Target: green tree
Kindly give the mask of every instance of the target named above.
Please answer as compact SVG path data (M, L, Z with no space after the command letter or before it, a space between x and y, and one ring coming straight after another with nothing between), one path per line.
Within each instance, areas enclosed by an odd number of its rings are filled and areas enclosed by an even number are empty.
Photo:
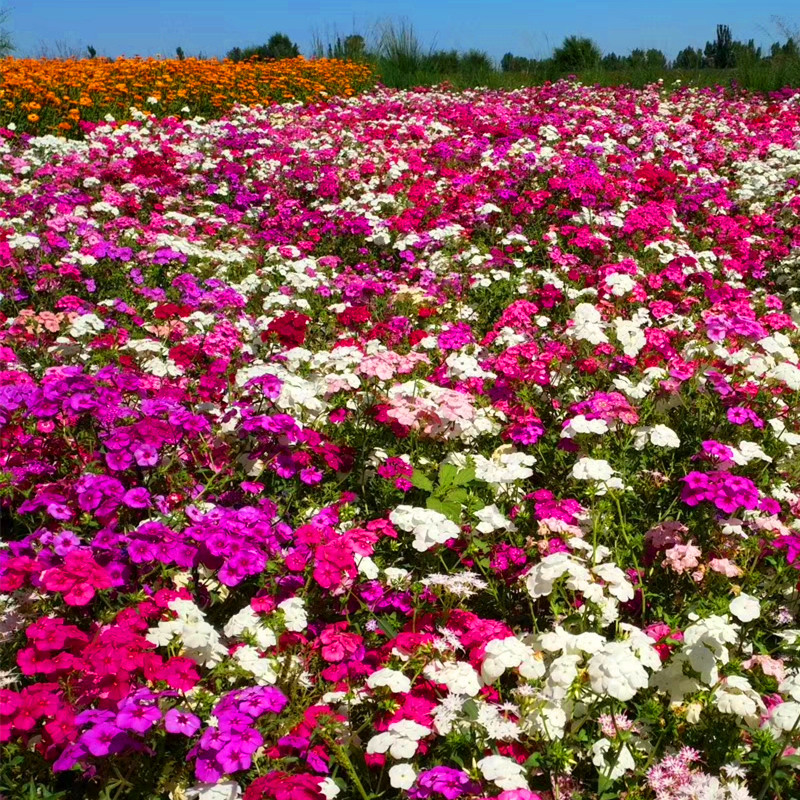
M294 58L299 56L299 49L296 43L292 42L287 35L277 32L271 36L266 45L266 58L274 59L276 60L281 59Z
M665 69L667 66L667 59L664 53L658 49L654 48L651 48L646 51L645 58L647 67L651 69Z
M177 46L179 47L176 47L176 56L179 61L181 61L185 60L185 54L183 49L181 46Z
M556 48L553 55L553 60L557 68L563 72L570 72L595 67L599 64L602 58L602 52L594 41L586 37L580 37L572 35L565 38L560 47Z
M245 48L235 47L228 51L226 58L232 61L236 62L254 59L259 60L275 60L298 57L299 53L299 47L284 34L279 32L272 35L265 45L251 46Z
M735 66L735 55L732 36L729 26L725 25L717 25L715 42L706 42L704 54L707 64L712 67L720 69L727 69Z
M88 58L91 59L95 59L97 54L97 53L96 49L91 45L87 45L87 50Z
M605 69L611 71L620 70L626 66L626 59L613 52L604 55L601 61L601 66Z
M702 67L704 63L703 52L690 46L680 51L677 55L674 62L674 67L678 69L698 69Z

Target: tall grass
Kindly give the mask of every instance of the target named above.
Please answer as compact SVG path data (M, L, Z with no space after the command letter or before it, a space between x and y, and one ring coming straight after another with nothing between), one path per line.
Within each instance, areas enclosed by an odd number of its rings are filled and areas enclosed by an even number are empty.
M484 51L476 50L462 51L425 48L410 21L387 20L379 23L364 40L364 46L355 59L345 46L347 37L338 36L325 42L318 36L314 39L314 55L361 61L372 65L383 84L391 88L406 89L417 86L450 85L457 90L479 86L495 89L514 89L557 80L573 73L560 68L552 59L532 61L524 71L503 72ZM735 86L763 92L778 91L786 87L800 87L800 57L779 55L770 59L742 58L734 69L676 69L641 65L612 69L597 64L573 71L583 83L607 86L626 85L641 87L662 80L668 85L678 80L685 85L704 86Z

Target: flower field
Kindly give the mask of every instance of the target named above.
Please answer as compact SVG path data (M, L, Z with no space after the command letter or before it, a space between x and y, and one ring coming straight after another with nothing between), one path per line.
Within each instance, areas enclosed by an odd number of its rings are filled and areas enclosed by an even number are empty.
M129 124L98 124L81 141L0 131L0 495L3 539L0 555L0 795L5 798L192 800L484 800L789 800L800 796L800 333L800 94L767 97L719 90L603 89L562 82L514 92L378 91L301 105L234 106L222 120L159 118L134 111Z
M214 60L104 59L63 60L51 59L10 59L0 59L0 115L6 125L12 123L18 130L36 134L82 135L86 124L104 123L108 115L119 121L130 120L132 109L140 108L161 116L169 115L218 117L236 104L318 100L328 95L348 96L373 84L375 79L369 67L341 61L322 59L307 61L301 58L264 62L233 63Z

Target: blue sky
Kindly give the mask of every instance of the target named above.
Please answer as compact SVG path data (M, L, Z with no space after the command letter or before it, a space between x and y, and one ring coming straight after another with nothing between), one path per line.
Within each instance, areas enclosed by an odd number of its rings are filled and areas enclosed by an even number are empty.
M795 0L767 0L757 3L734 0L553 0L495 0L481 3L468 0L406 0L402 3L373 0L276 0L4 0L0 0L0 8L8 11L7 27L17 47L17 55L38 56L43 44L51 48L59 41L82 50L91 43L101 55L172 55L179 44L187 54L223 55L230 47L264 42L275 30L285 32L308 54L315 33L323 38L356 32L368 35L383 19L407 19L426 48L483 49L497 60L506 52L542 58L569 33L589 36L596 40L604 52L628 53L633 47L659 47L671 58L688 43L699 47L714 36L716 23L729 24L736 39L753 39L766 46L780 36L774 18L781 18L795 29L800 28L800 4Z

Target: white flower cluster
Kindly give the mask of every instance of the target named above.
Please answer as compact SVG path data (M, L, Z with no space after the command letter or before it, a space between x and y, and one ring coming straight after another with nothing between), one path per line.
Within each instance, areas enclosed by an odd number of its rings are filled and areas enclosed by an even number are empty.
M207 622L201 610L192 601L181 599L173 599L168 605L175 614L177 619L160 621L156 627L149 629L146 636L147 640L158 646L167 646L177 637L183 645L183 655L206 667L213 667L221 663L227 655L227 649L221 642L217 631Z
M561 552L548 555L528 571L525 580L526 588L534 599L552 594L555 582L566 577L565 586L571 591L580 592L584 599L598 607L602 620L610 623L618 619L618 604L634 598L633 586L620 568L612 563L602 563L610 553L605 547L598 547L594 552L594 564L589 564L580 552L567 553ZM570 544L574 550L583 551L583 555L591 555L592 547L579 539L571 539ZM585 613L592 613L587 609Z
M397 507L390 513L389 517L392 523L399 528L414 535L413 547L420 552L425 552L435 546L456 537L460 534L460 527L436 510L402 504Z
M594 481L594 490L597 495L604 495L609 490L621 490L625 488L625 484L608 462L602 459L596 459L588 457L581 457L573 466L571 475L575 480Z
M673 449L680 446L680 439L674 430L663 424L658 424L654 426L646 426L638 428L633 431L634 435L634 448L642 451L648 442L654 446Z
M595 306L589 303L581 303L576 306L572 319L573 325L566 333L577 339L586 341L594 345L608 342L608 338L604 332L605 324L602 320L602 316Z
M419 741L432 733L432 729L408 719L402 719L389 725L387 731L378 734L369 740L366 750L367 754L388 753L393 757L398 759L411 758L416 752Z

